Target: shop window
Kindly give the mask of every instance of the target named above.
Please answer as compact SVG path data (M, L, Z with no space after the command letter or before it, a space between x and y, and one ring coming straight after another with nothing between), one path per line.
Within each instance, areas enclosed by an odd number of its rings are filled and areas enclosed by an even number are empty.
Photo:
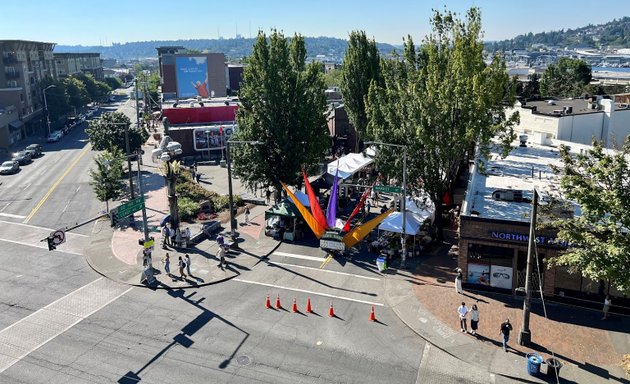
M514 254L514 248L509 248L474 244L470 244L468 250L467 283L475 285L511 290L513 285L513 270L512 265Z

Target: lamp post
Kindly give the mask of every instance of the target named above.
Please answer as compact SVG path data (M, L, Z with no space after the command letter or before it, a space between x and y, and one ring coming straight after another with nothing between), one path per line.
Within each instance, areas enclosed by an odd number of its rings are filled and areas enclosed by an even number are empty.
M535 228L537 216L538 194L536 189L534 187L531 216L529 236L526 271L525 286L525 292L526 294L523 306L523 320L518 339L519 345L529 345L531 341L531 332L529 328L529 324L531 305L532 290L531 287L531 273L533 269L535 246Z
M401 243L402 249L401 268L405 268L406 266L407 249L406 248L406 184L407 162L407 146L405 145L387 143L371 141L363 143L368 145L372 144L376 145L389 146L399 148L403 148L403 174L402 197L401 207L402 213L402 224Z
M47 128L48 135L50 135L50 128L49 111L47 106L46 91L47 90L52 88L56 88L56 86L54 85L49 85L43 89L44 104L46 112Z
M228 175L228 185L229 201L230 219L231 237L234 239L236 236L236 226L234 214L234 208L233 193L231 171L230 148L230 144L240 144L261 145L265 143L258 141L245 141L229 140L229 138L226 142L226 159Z

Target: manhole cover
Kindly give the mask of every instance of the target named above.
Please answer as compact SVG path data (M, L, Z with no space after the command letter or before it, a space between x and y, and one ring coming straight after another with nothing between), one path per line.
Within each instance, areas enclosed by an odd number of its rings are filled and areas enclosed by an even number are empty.
M238 356L236 360L241 365L246 365L250 364L251 361L249 357L244 355L240 356Z

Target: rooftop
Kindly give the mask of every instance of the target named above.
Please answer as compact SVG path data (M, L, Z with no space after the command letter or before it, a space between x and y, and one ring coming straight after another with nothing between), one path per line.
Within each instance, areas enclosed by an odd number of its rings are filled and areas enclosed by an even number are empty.
M572 114L583 114L599 112L599 110L590 108L589 101L584 99L563 99L561 100L552 100L532 101L528 101L524 107L536 107L536 112L543 114L562 116L564 111L565 107L572 107Z

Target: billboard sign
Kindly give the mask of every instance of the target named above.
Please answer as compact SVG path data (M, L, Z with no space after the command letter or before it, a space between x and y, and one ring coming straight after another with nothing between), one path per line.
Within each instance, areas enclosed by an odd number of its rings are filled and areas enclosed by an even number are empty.
M236 125L222 126L213 126L201 128L197 128L193 130L193 146L196 151L215 150L222 150L225 145L225 141L229 140L236 129Z
M176 57L177 91L177 96L180 98L195 97L200 96L208 99L209 95L207 56L185 56L183 57Z

